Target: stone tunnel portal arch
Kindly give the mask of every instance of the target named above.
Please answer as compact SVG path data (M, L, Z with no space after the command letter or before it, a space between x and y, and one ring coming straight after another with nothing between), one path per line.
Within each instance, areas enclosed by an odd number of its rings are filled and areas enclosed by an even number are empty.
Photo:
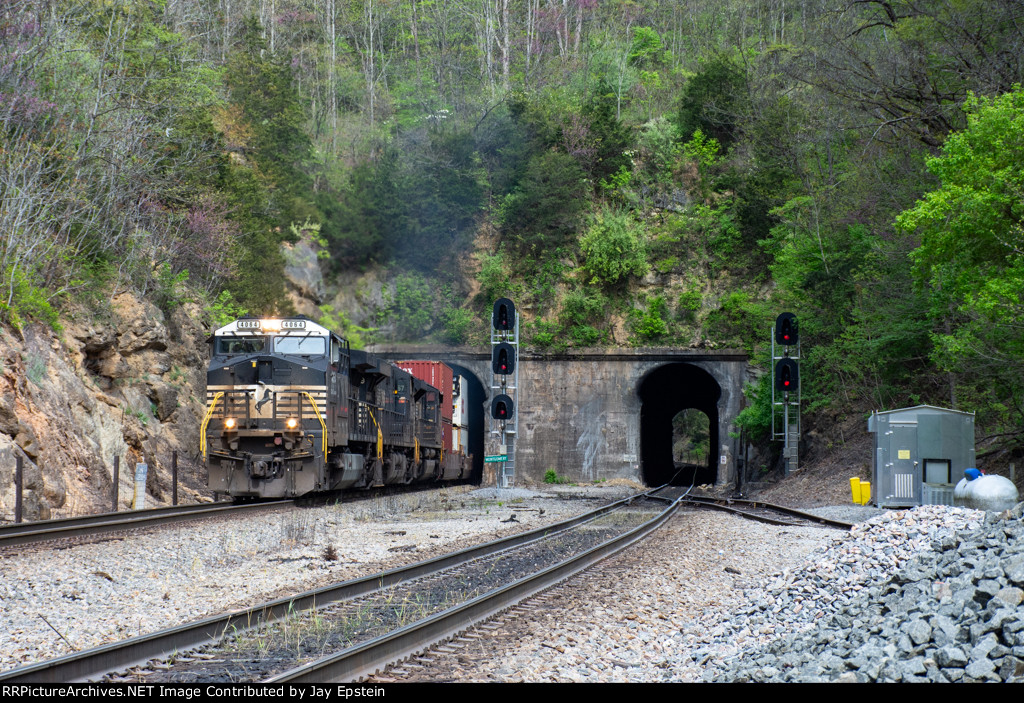
M719 446L719 415L718 404L722 394L722 388L712 375L700 367L687 363L671 363L654 369L641 379L637 392L641 402L640 421L640 454L641 474L647 486L655 486L670 482L677 485L716 483L718 479L715 447ZM694 408L708 416L710 450L704 465L684 465L677 467L673 458L673 419L680 411Z

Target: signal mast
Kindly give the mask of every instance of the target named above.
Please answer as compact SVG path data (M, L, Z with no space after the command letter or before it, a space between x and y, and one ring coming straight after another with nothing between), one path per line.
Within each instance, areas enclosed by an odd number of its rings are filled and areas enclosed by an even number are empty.
M492 433L500 438L497 455L485 457L485 461L492 461L500 464L497 480L498 488L510 488L514 485L515 471L514 443L518 427L518 414L514 411L519 382L517 352L519 344L519 326L514 303L509 298L499 298L494 304L492 314L491 344L492 376L491 390L496 392L492 399L490 409Z
M772 426L773 440L780 440L784 442L783 456L785 463L784 475L788 475L798 469L800 429L800 375L799 371L800 349L798 325L796 316L790 312L784 312L778 316L775 322L772 339L772 355L774 375L772 402ZM781 419L781 429L778 426Z

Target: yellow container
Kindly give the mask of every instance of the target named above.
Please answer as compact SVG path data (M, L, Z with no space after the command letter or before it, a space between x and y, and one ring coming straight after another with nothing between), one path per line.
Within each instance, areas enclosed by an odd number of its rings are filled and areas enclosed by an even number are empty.
M855 504L860 504L861 499L860 478L854 477L849 479L851 488L852 500Z
M860 503L862 505L866 505L870 502L871 498L871 482L864 481L860 483L861 498Z

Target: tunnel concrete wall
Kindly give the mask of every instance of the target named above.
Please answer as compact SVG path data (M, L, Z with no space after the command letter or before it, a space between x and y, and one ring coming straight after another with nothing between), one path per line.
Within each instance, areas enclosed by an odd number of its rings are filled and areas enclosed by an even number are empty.
M693 366L709 374L721 389L717 400L718 440L713 459L717 469L717 483L735 483L738 441L729 435L736 431L735 419L742 406L747 359L744 353L727 351L713 353L685 350L638 349L622 351L591 351L570 355L540 355L528 353L519 354L519 387L515 398L519 432L515 443L516 475L540 482L549 468L574 481L587 482L626 477L643 483L640 388L648 374L667 366L663 374ZM475 374L482 383L488 396L480 411L487 415L493 394L489 349L382 346L373 351L389 359L433 359L459 365ZM497 453L498 439L487 432L484 445L487 454ZM665 393L686 394L686 383L667 383ZM688 406L684 397L681 406L700 408L699 402ZM485 432L491 427L489 418L484 424Z

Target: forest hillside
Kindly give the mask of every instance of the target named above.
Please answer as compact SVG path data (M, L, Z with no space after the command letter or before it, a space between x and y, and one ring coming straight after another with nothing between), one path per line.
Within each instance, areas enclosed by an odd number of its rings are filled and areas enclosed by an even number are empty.
M1024 430L1024 7L1020 0L837 0L5 0L0 9L0 323L14 336L35 325L54 331L112 315L116 298L130 291L170 318L187 307L207 330L237 314L303 312L346 334L356 346L381 341L484 342L491 300L506 294L524 311L523 339L533 348L558 353L580 348L630 345L745 349L758 369L769 369L770 324L783 309L798 315L803 397L812 425L925 402L977 413L979 460L1003 465L1021 452ZM748 437L764 439L770 420L770 376L751 386L741 422ZM300 252L318 258L322 276L298 299L283 273Z

